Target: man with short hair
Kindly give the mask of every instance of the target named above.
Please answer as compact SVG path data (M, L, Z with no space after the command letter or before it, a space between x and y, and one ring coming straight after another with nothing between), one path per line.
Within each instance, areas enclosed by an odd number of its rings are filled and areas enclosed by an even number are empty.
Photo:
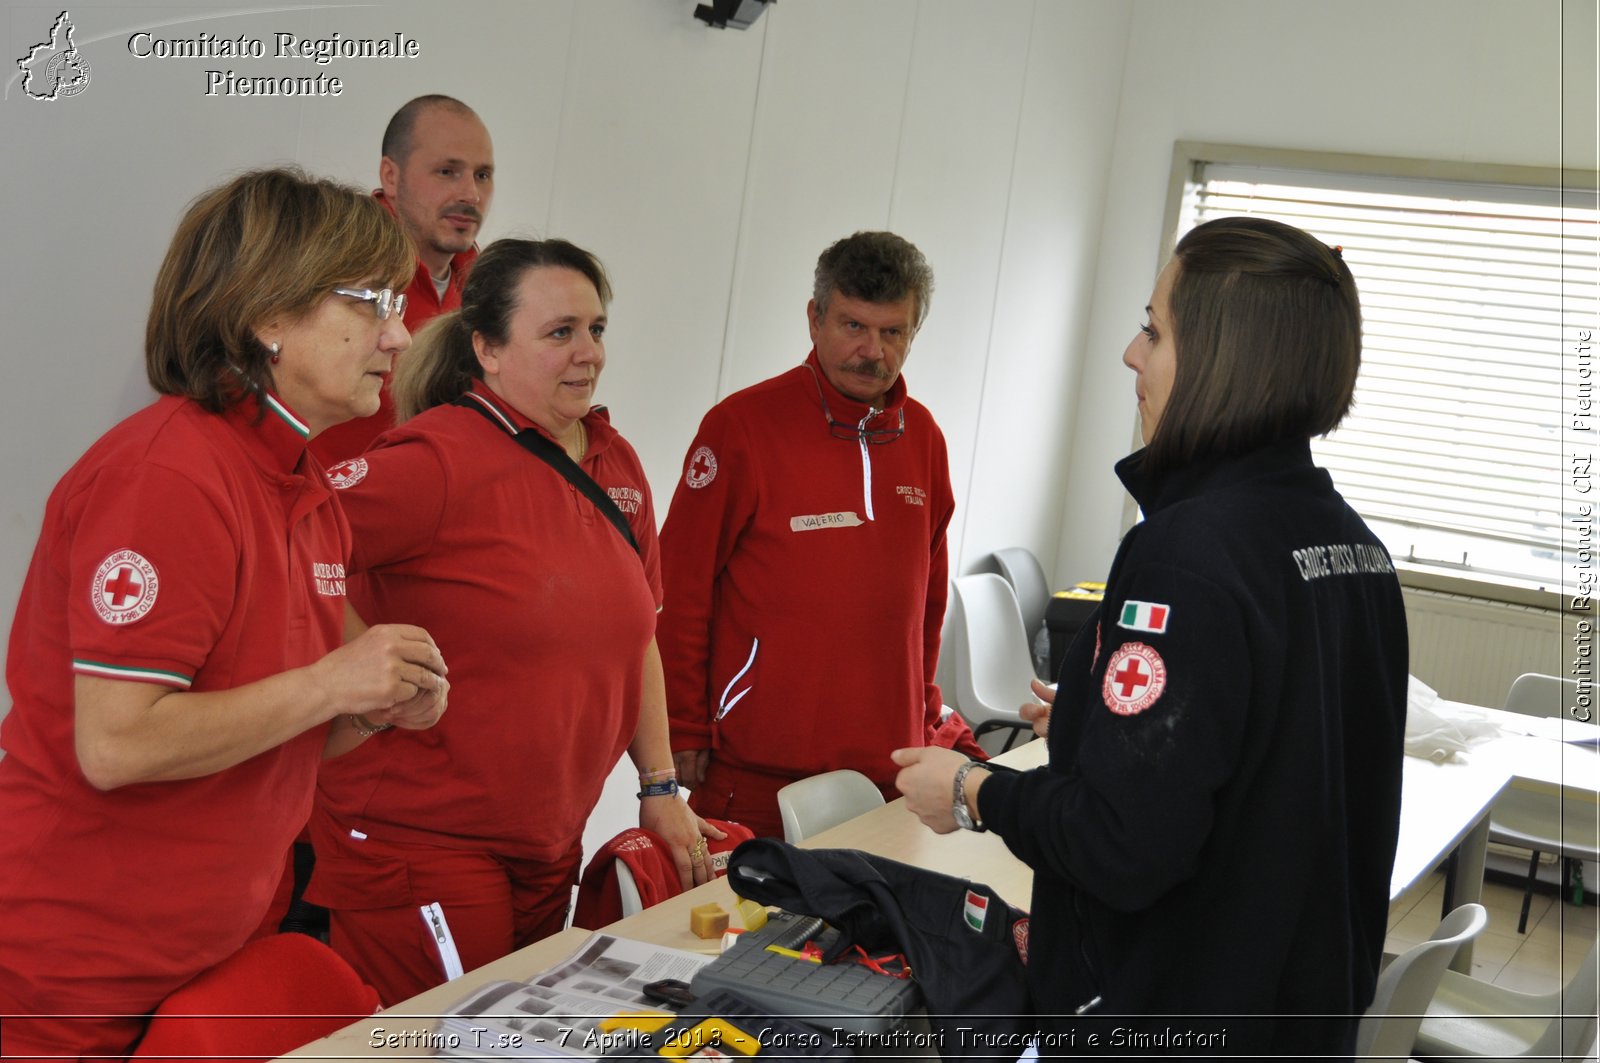
M908 397L901 371L929 305L933 273L916 247L890 232L861 232L832 244L820 257L807 313L813 349L802 365L728 397L707 413L692 444L660 538L665 600L657 634L666 672L675 766L699 814L741 822L760 835L782 835L775 792L796 779L837 768L855 768L891 794L896 768L888 756L899 744L928 745L939 726L943 700L933 678L947 593L946 531L954 508L944 438L927 409ZM957 723L964 748L972 737Z
M418 253L417 271L406 291L405 325L414 333L435 316L459 307L466 277L477 254L476 239L493 195L494 164L492 142L486 127L471 108L452 97L434 94L417 97L398 109L383 133L379 188L372 194L394 212ZM378 435L395 424L388 380L384 381L378 413L346 422L322 433L309 446L328 467L362 453Z

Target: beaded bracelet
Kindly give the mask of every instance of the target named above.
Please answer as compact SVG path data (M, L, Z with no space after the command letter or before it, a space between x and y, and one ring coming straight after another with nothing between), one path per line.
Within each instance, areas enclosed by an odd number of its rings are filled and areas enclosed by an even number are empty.
M364 739L373 735L393 728L393 724L387 723L380 725L373 725L362 714L348 714L348 718L357 734Z
M672 796L677 794L679 790L676 778L642 783L642 788L637 795L640 800L649 797Z

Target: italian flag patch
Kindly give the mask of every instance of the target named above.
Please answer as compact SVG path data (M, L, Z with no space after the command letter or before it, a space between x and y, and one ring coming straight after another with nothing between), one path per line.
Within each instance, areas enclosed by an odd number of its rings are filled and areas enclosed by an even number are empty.
M963 913L965 921L973 930L982 932L985 924L989 902L987 898L969 889L966 893Z
M1129 600L1124 603L1118 622L1119 627L1136 631L1159 634L1166 631L1170 615L1170 608L1166 604Z

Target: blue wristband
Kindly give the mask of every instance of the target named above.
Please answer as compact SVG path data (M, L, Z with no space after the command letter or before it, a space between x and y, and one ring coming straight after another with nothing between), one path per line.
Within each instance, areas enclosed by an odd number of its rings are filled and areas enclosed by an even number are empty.
M641 791L636 795L640 800L648 797L673 796L679 792L679 787L675 778L662 781L643 783Z

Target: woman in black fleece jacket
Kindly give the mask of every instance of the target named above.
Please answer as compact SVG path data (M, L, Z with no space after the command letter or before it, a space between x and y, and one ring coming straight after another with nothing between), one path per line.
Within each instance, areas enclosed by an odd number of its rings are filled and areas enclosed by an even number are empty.
M1402 595L1387 551L1311 460L1310 437L1331 431L1349 409L1360 358L1360 310L1354 281L1340 253L1292 227L1261 219L1227 217L1198 226L1183 239L1158 280L1144 324L1123 357L1136 376L1144 447L1116 467L1146 517L1124 537L1109 573L1104 604L1064 659L1054 710L1036 710L1049 741L1050 764L1025 774L972 765L945 750L898 750L899 785L915 812L934 830L993 829L1034 871L1029 979L1047 1054L1349 1056L1359 1014L1372 998L1386 925L1389 880L1398 828L1408 651Z

